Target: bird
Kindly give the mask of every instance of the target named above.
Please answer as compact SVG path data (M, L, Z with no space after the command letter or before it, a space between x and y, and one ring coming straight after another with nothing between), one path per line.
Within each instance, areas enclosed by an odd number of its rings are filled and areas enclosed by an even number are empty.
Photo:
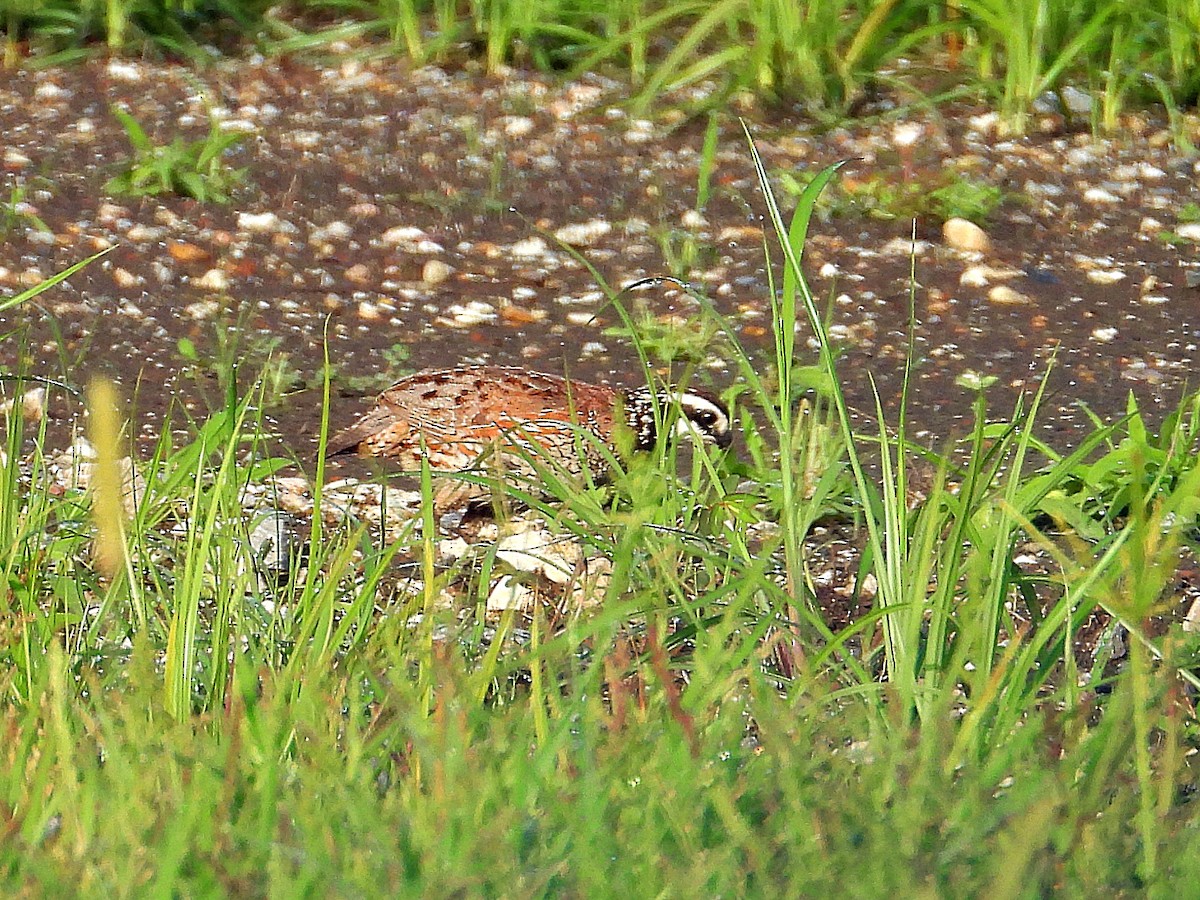
M713 393L700 389L620 389L514 367L479 365L420 372L401 379L379 395L373 407L350 426L332 435L326 443L326 457L350 454L396 460L405 470L416 471L425 459L432 474L477 471L489 458L499 473L530 481L539 473L533 458L577 479L586 471L597 484L608 480L608 461L616 456L618 421L628 428L634 451L650 451L658 442L660 425L673 422L671 431L726 449L733 440L729 410ZM434 506L445 509L463 501L475 501L491 493L483 485L459 479L455 485L442 488L434 498Z

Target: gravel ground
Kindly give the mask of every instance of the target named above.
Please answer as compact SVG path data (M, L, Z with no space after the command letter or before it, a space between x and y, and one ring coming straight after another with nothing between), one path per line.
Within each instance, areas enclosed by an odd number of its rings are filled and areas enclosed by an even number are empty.
M159 429L167 397L201 408L215 395L212 369L240 357L251 370L273 352L281 387L304 388L318 383L325 335L340 390L364 395L387 383L399 359L409 368L487 360L625 381L632 355L628 341L603 332L615 321L590 273L540 229L577 248L614 286L669 270L670 260L694 249L697 263L688 274L737 323L743 341L758 347L768 340L767 283L760 227L764 208L735 112L746 114L771 172L798 173L852 157L845 179L960 176L995 185L1010 196L986 229L991 249L981 255L949 248L936 225L917 222L916 294L920 363L914 397L915 421L936 440L963 432L971 396L953 382L964 370L999 376L1001 389L1029 386L1057 347L1059 364L1044 429L1068 440L1082 417L1077 400L1107 413L1120 411L1130 387L1150 403L1177 396L1200 334L1200 292L1188 286L1187 274L1200 275L1195 227L1177 222L1177 212L1200 201L1195 163L1178 155L1160 122L1136 118L1112 141L1065 133L1062 117L1047 113L1038 135L1013 141L999 138L994 115L958 108L893 125L880 119L821 133L777 111L732 109L721 130L711 200L701 214L694 209L703 127L669 107L655 122L629 118L621 86L596 77L558 85L524 72L503 79L386 64L314 68L281 61L230 63L202 72L130 61L97 62L69 68L16 72L0 91L6 182L24 190L23 204L8 203L6 241L0 249L0 285L13 292L101 248L117 247L106 259L1 323L30 329L30 370L77 384L98 369L118 376L148 433ZM849 214L815 224L805 259L817 294L834 298L834 333L848 354L848 387L859 408L870 409L862 376L867 370L894 392L904 348L912 224ZM210 118L249 137L230 157L248 176L227 208L168 196L134 200L106 197L104 186L130 152L113 106L129 110L159 142L205 136ZM310 448L318 403L300 394L276 418L284 442L302 454ZM663 317L691 311L686 296L661 289L643 295L652 312ZM0 345L0 367L15 369L19 341ZM353 418L359 406L346 401L334 409L335 426ZM199 361L180 354L181 338L198 347ZM712 380L729 379L714 357Z
M1131 389L1153 410L1180 396L1200 334L1200 227L1186 221L1199 198L1196 162L1178 153L1163 122L1148 114L1129 118L1121 135L1103 141L1068 129L1063 115L1047 111L1030 137L1007 140L986 110L959 107L899 116L882 101L864 121L820 132L787 111L734 104L722 120L709 203L695 209L705 124L681 112L700 92L678 98L651 122L630 117L621 85L596 76L565 83L515 70L504 77L351 61L324 68L283 60L226 62L201 72L131 60L10 73L0 90L6 194L0 194L0 288L14 293L100 249L115 248L103 260L31 303L0 315L0 370L24 370L79 386L95 371L118 378L145 439L156 437L172 403L198 416L221 399L221 376L236 361L246 373L270 363L279 404L268 415L282 442L303 460L312 458L320 405L317 393L326 345L338 391L332 426L345 425L401 367L412 368L489 361L629 384L633 354L627 339L605 332L616 320L590 272L558 241L584 256L613 286L670 271L681 258L693 260L687 275L731 318L746 345L769 345L768 282L761 228L765 209L737 116L745 116L770 171L779 179L852 158L842 175L852 182L969 179L999 187L1007 198L982 232L944 235L939 224L917 220L915 252L918 367L913 395L912 420L932 444L965 433L972 394L954 383L964 372L998 376L993 408L1006 409L1019 389L1031 387L1057 352L1043 436L1064 448L1087 422L1080 401L1104 415L1119 413ZM818 296L829 297L852 404L868 411L867 372L893 400L901 371L914 250L911 220L882 220L851 211L813 224L804 261ZM125 108L159 141L203 138L212 120L247 137L228 157L247 174L227 207L168 196L129 200L105 194L130 147L111 108ZM667 323L694 308L680 291L661 288L640 295L650 312ZM47 411L62 431L77 418L77 401L52 393ZM722 358L710 353L707 376L720 387L733 378Z

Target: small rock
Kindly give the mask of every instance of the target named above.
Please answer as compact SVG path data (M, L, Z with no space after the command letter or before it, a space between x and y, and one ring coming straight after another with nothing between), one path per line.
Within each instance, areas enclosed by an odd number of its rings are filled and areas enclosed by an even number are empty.
M422 229L411 226L396 226L386 231L381 235L380 240L383 244L394 245L413 243L426 239L427 235Z
M1066 85L1060 92L1063 101L1068 111L1075 116L1085 116L1090 115L1094 102L1093 97L1089 93L1071 85Z
M1098 342L1103 343L1111 343L1118 335L1118 328L1111 327L1098 327L1092 330L1091 337Z
M345 270L344 276L348 282L362 286L370 283L372 279L370 269L366 264L358 263L351 266Z
M647 120L640 119L631 121L629 127L624 136L627 142L635 144L647 143L655 139L655 131L653 123Z
M1107 190L1100 188L1091 188L1084 192L1083 197L1085 201L1094 205L1109 205L1118 204L1122 202L1120 197Z
M106 75L113 80L133 83L143 81L143 72L141 67L135 63L113 59L107 64Z
M1086 274L1087 279L1092 282L1097 284L1108 285L1113 284L1126 278L1126 273L1122 271L1114 269L1098 269L1088 271Z
M1182 626L1183 630L1190 633L1195 633L1200 632L1200 598L1193 601L1183 619Z
M145 281L141 277L121 267L115 267L112 272L113 279L117 286L124 289L130 289L139 285Z
M486 603L486 610L490 613L500 613L512 610L520 612L533 609L536 599L532 590L527 586L517 581L511 576L505 575L498 579L489 594Z
M155 242L161 240L165 233L165 229L158 227L141 224L134 224L126 233L126 238L131 241L140 243L147 242Z
M439 318L439 321L459 327L470 327L495 321L497 317L496 309L490 304L483 301L476 300L463 304L457 304L450 306L447 310L449 317Z
M12 412L19 401L22 419L29 423L38 423L44 418L45 412L46 389L42 387L37 387L25 391L18 400L14 399L9 399L0 404L0 415L8 417Z
M571 580L573 565L568 557L578 558L578 546L567 540L562 539L543 529L530 529L506 536L499 542L496 557L519 571L536 573L557 584L564 584Z
M333 240L346 240L353 236L353 228L346 222L336 220L322 227L315 229L309 239L314 242L327 242Z
M70 449L52 459L52 474L58 484L67 489L85 491L90 488L95 468L96 450L85 438L79 437L73 443ZM143 500L146 494L147 486L144 476L135 467L131 458L127 456L117 460L122 480L122 499L126 514L135 515L137 504Z
M893 143L896 147L903 148L912 147L920 138L924 132L924 125L916 122L900 122L893 127L892 136Z
M960 277L960 285L983 288L994 281L1011 279L1021 274L1018 270L997 268L984 265L977 265L966 268Z
M223 292L227 290L229 285L229 280L227 275L220 269L213 268L204 273L201 277L192 282L193 285L203 290L207 290L217 292Z
M997 285L988 292L988 301L996 305L1022 305L1027 304L1031 301L1029 297L1007 285Z
M446 282L455 270L449 265L441 260L431 259L426 262L422 268L422 274L421 279L423 283L429 286L434 286Z
M896 238L889 241L879 249L879 255L884 256L899 257L922 256L928 252L931 246L930 242L919 240L915 241L909 238Z
M529 259L544 257L548 251L548 246L545 240L539 237L530 237L514 243L509 250L510 255L516 258Z
M263 589L277 588L286 584L303 555L299 537L301 524L294 516L280 510L267 510L255 523L248 533L248 540L256 572Z
M262 213L239 213L237 217L237 226L239 230L255 233L268 233L278 231L280 227L280 218L274 213L269 211Z
M206 262L211 258L211 254L205 249L189 243L178 241L173 241L167 244L167 252L176 262L189 263Z
M214 300L203 300L188 305L183 309L184 314L193 319L198 320L204 320L212 317L219 311L220 307L219 303Z
M535 125L534 121L530 118L522 116L511 116L506 119L504 126L505 134L510 137L523 137L531 133L534 129Z
M577 223L561 227L555 233L556 239L571 246L584 247L591 246L612 231L612 226L609 222L599 219L594 219L584 223Z
M947 245L954 249L966 252L983 253L989 252L991 247L988 235L980 226L966 219L954 217L947 220L943 226L943 236Z
M470 545L461 537L455 537L439 541L437 545L437 550L438 558L443 561L452 561L457 560L465 556L470 551Z
M1197 242L1200 242L1200 223L1194 222L1179 225L1175 230L1176 234L1185 239Z

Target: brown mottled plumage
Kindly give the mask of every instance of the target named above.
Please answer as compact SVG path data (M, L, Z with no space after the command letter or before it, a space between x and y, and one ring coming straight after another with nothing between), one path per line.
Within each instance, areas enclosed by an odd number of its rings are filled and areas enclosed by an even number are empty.
M419 469L423 455L434 472L459 472L471 469L498 452L498 470L527 478L535 473L525 454L543 455L572 475L580 475L584 464L598 481L605 476L605 455L599 447L579 434L584 428L612 451L615 417L620 408L633 434L635 449L650 449L657 440L654 412L655 402L664 407L678 403L681 415L676 431L698 434L701 439L725 448L732 438L727 409L714 397L701 391L661 392L656 396L647 389L625 391L512 367L474 366L415 374L403 379L381 394L373 408L354 424L329 438L328 455L356 452L362 456L395 458L406 471ZM455 492L454 500L487 493L468 484Z

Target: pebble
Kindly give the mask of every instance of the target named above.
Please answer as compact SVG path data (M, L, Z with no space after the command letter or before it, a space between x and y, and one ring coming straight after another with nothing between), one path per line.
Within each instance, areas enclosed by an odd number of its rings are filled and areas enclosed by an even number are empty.
M612 231L612 225L603 219L594 219L587 222L567 225L560 228L555 232L556 239L571 246L584 247L591 246Z
M114 59L108 63L106 70L107 76L115 81L132 82L139 82L143 80L143 73L141 67L135 63Z
M458 327L471 327L477 325L494 322L497 316L495 308L490 304L483 301L474 300L464 304L456 304L449 307L447 311L449 318L443 317L438 320L443 321Z
M995 305L1023 305L1030 303L1030 298L1024 294L1007 285L997 285L988 292L988 300Z
M486 600L486 611L495 614L510 611L522 612L532 610L536 601L536 597L532 589L506 574L497 579Z
M381 242L388 245L396 245L410 243L416 243L427 238L427 234L422 229L411 226L396 226L384 232L380 237Z
M126 231L125 235L128 240L138 243L149 242L156 242L162 240L166 233L165 228L140 224L135 224Z
M441 260L433 259L427 261L422 268L421 281L428 286L434 286L446 282L455 271L451 266Z
M1125 272L1114 269L1108 269L1106 270L1091 270L1086 273L1087 279L1094 283L1105 285L1113 284L1122 280L1127 277Z
M1200 599L1195 599L1191 604L1183 619L1182 628L1185 632L1192 633L1200 633Z
M956 250L977 253L988 253L991 248L990 240L986 232L974 222L958 217L954 217L947 220L943 226L943 236L947 245Z
M314 230L309 240L315 242L324 242L336 240L346 240L353 236L353 227L344 221L337 220Z
M972 287L984 287L995 281L1011 279L1023 273L1014 269L1000 268L984 265L975 265L967 268L959 278L960 285Z
M223 292L227 290L229 285L229 279L225 272L217 268L213 268L204 273L201 277L191 282L194 286L204 290Z
M192 303L185 306L183 312L190 318L197 320L204 320L210 318L219 312L220 306L218 302L214 300L205 300Z
M123 289L130 289L143 283L145 279L121 267L115 267L112 272L112 276L114 281L117 286Z
M914 256L919 257L925 255L931 248L930 242L921 240L914 241L910 238L894 238L879 248L879 255L884 256L896 256L905 257Z
M512 257L520 259L532 259L545 256L549 249L545 240L540 237L530 237L514 243L509 249L509 253Z
M647 143L655 139L655 133L654 124L648 120L638 119L630 122L629 126L624 136L626 141L633 144Z
M572 578L573 562L579 558L578 546L543 529L534 527L519 531L502 538L497 546L496 557L518 571L537 574L556 584L565 584Z
M348 282L362 286L369 284L372 281L370 268L366 265L362 263L356 263L345 270L344 276Z
M1185 239L1197 242L1200 242L1200 223L1194 222L1181 224L1175 229L1175 233Z
M28 423L35 424L41 421L45 414L46 389L40 386L25 391L18 400L14 399L9 399L0 404L0 414L8 418L19 401L22 419Z
M269 211L262 213L252 213L240 212L237 217L237 226L239 230L252 233L270 233L280 230L281 221L275 213Z
M1116 338L1119 332L1115 327L1108 326L1106 327L1098 327L1092 330L1091 334L1091 338L1102 343L1110 343Z
M522 116L511 116L505 118L504 127L504 131L507 136L512 137L524 137L531 133L535 127L534 121L530 118Z
M167 244L167 252L176 262L187 263L206 262L211 258L211 254L203 248L186 242L172 241Z
M1110 205L1117 204L1122 202L1121 198L1115 194L1107 190L1093 187L1085 191L1083 197L1085 201L1094 205Z

